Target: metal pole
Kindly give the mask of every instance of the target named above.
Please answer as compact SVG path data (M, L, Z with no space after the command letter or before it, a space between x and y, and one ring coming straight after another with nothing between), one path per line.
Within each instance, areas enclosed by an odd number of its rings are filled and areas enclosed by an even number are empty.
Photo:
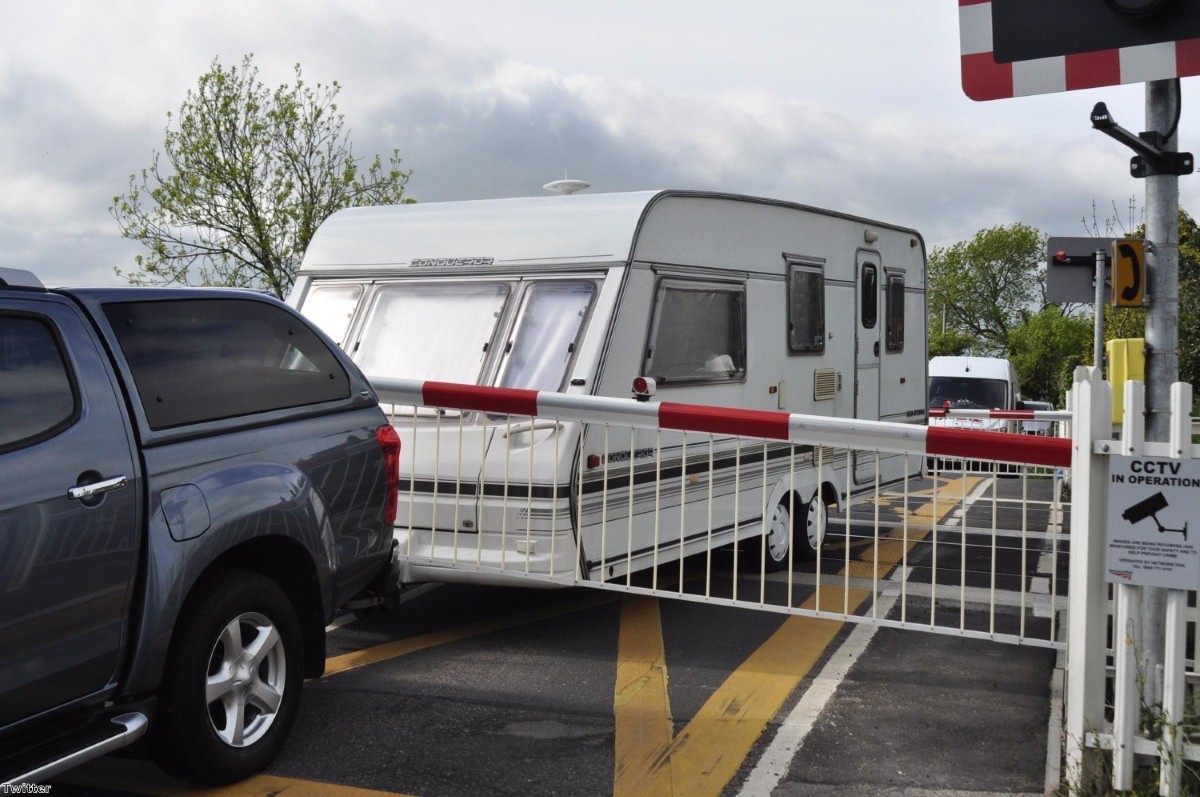
M1105 283L1107 260L1105 250L1097 249L1095 253L1094 300L1094 335L1093 364L1099 369L1102 375L1104 372L1104 325Z
M1146 441L1168 442L1170 432L1170 385L1178 380L1178 331L1179 309L1178 276L1178 175L1158 174L1146 177L1147 216L1145 237L1147 242L1146 269L1147 284L1145 341L1146 345ZM1160 703L1158 674L1162 665L1165 641L1166 589L1145 587L1141 610L1144 670L1148 683L1157 687L1147 692L1146 701L1151 705ZM1166 134L1175 123L1178 98L1174 79L1146 83L1146 129ZM1177 151L1176 135L1161 144L1163 151Z

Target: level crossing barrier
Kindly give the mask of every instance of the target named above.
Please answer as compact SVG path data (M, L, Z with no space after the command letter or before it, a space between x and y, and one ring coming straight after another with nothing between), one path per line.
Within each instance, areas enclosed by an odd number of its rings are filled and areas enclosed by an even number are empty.
M1065 564L1064 511L1055 474L1071 464L1069 439L945 427L398 379L373 378L402 439L402 499L408 500L396 527L406 577L412 579L594 588L1062 649L1058 612L1064 605L1060 564ZM939 471L937 461L977 462L971 472Z

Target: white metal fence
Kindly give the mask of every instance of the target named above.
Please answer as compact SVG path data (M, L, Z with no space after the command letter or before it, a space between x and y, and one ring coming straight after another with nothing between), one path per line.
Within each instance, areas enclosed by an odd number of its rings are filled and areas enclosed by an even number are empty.
M1080 368L1076 373L1072 401L1076 411L1072 473L1074 485L1071 531L1068 670L1066 702L1066 758L1068 782L1083 791L1104 781L1119 790L1132 789L1138 767L1150 760L1157 766L1160 795L1195 794L1200 785L1193 762L1200 761L1200 723L1197 708L1197 645L1196 586L1165 589L1165 616L1142 618L1141 603L1164 588L1150 584L1138 587L1123 580L1131 575L1107 559L1120 536L1121 523L1137 520L1129 506L1117 522L1110 518L1109 492L1115 482L1114 457L1142 458L1169 473L1177 469L1156 463L1190 460L1200 456L1200 446L1193 444L1192 387L1179 382L1171 387L1170 441L1146 442L1143 428L1144 390L1141 383L1127 382L1124 387L1124 424L1116 435L1111 422L1112 390L1096 370ZM1170 555L1196 556L1195 545L1188 545L1186 531L1180 540L1166 541ZM1172 514L1193 517L1198 502L1185 494ZM1145 480L1150 502L1160 485L1184 481L1154 476ZM1164 509L1160 491L1157 509Z
M402 496L407 502L396 527L408 579L592 587L1055 648L1064 647L1056 611L1063 606L1066 554L1061 474L1071 455L1066 439L963 429L435 383L377 379L372 382L392 407L402 446Z

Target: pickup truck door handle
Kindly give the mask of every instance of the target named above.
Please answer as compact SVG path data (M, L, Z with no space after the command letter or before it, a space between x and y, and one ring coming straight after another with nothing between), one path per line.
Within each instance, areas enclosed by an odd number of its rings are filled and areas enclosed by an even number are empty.
M68 493L68 498L74 500L80 500L119 489L127 485L128 481L126 476L122 475L116 477L86 485L69 488Z

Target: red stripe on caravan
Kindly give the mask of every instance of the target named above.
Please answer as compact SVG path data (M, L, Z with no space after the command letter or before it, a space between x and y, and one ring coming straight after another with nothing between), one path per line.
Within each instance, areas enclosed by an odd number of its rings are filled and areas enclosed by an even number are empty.
M926 439L926 454L1042 465L1054 467L1071 467L1072 443L1070 439L942 427L928 427Z
M789 414L782 412L721 408L699 405L664 402L659 405L659 427L665 429L686 430L739 436L768 438L785 440L789 438Z
M428 406L437 407L473 410L499 414L534 416L538 415L537 402L538 391L429 381L424 383L422 391L423 399Z

